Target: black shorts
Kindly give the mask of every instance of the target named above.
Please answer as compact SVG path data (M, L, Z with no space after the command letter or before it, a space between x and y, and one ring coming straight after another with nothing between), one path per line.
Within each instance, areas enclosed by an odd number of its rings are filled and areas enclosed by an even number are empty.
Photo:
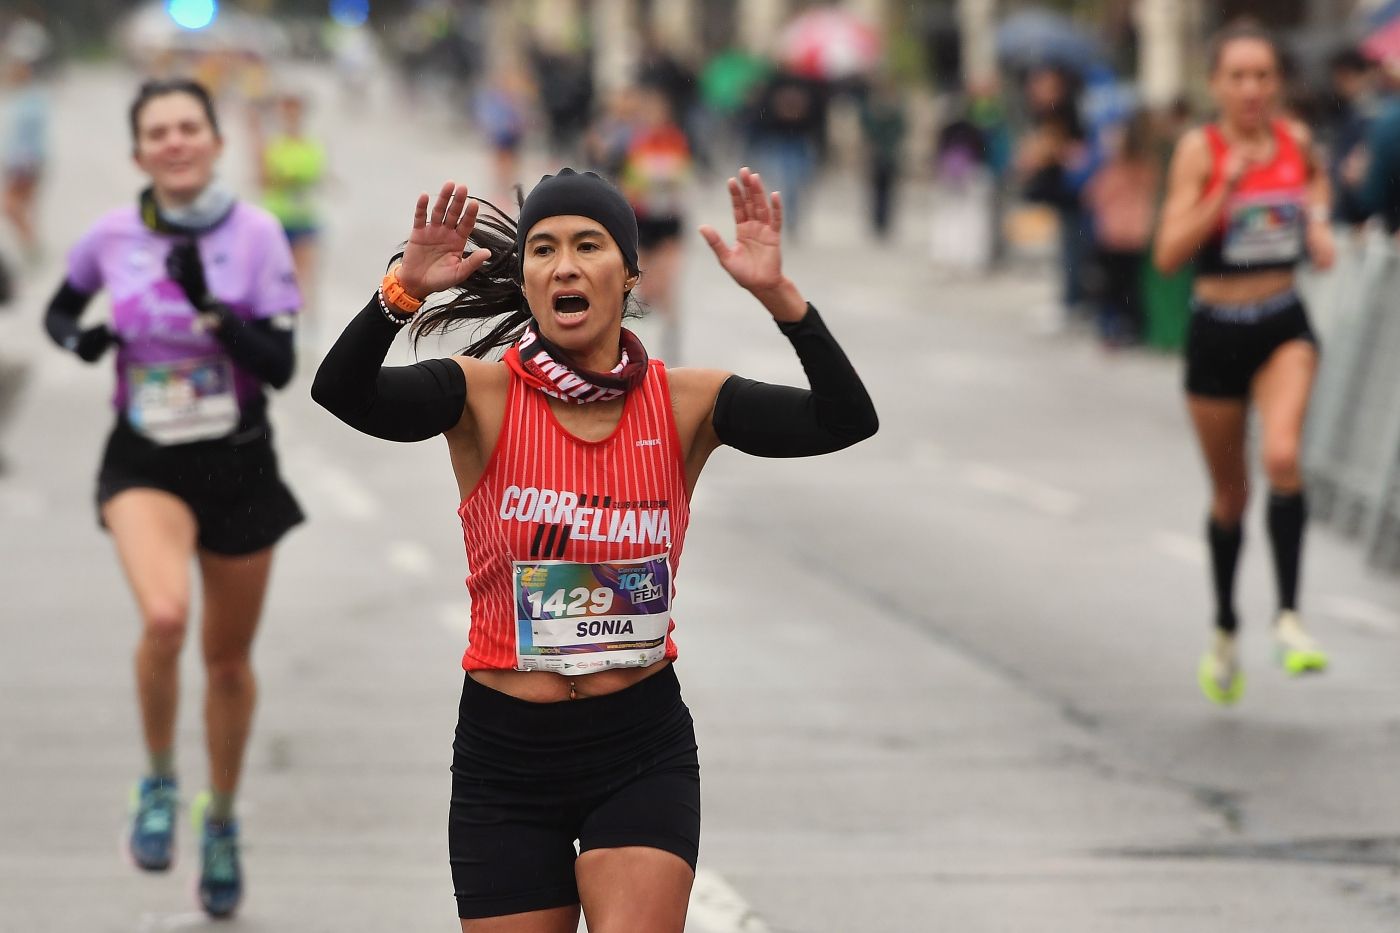
M103 505L120 492L135 488L152 488L168 492L182 499L194 514L198 528L198 547L227 557L250 554L275 544L286 532L304 520L303 512L280 476L268 426L264 425L241 431L225 439L166 446L158 445L137 432L123 417L118 419L105 448L97 484L98 523Z
M1236 305L1217 305L1194 301L1186 342L1186 390L1191 395L1227 399L1248 399L1253 378L1280 346L1295 340L1304 340L1316 346L1318 342L1298 295L1292 291L1258 302Z
M579 904L574 870L577 851L641 845L673 853L695 868L701 823L698 753L692 720L671 666L623 690L600 697L553 703L533 703L508 696L465 676L454 745L452 795L449 817L449 854L460 919L475 919Z
M642 218L637 219L638 233L638 246L643 249L655 247L668 240L673 240L679 238L681 231L681 221L679 217L660 217Z

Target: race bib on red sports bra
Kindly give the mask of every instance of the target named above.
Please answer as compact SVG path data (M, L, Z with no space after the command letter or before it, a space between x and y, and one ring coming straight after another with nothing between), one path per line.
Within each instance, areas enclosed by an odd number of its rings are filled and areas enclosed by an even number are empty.
M1306 218L1302 191L1276 191L1253 195L1245 194L1231 197L1226 206L1226 225L1223 240L1222 257L1229 265L1248 265L1293 262L1301 259Z
M167 362L130 365L127 370L128 397L127 416L134 428L157 444L169 445L225 437L236 429L241 416L235 392L232 366L226 358L210 357Z
M647 558L589 564L560 561L520 561L514 563L517 669L551 671L572 676L618 667L646 667L664 658L670 618L671 572L667 554Z

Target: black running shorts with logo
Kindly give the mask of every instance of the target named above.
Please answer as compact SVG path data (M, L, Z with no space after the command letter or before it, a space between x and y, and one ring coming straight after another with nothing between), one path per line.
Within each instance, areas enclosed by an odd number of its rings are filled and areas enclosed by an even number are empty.
M508 696L465 676L454 745L452 796L449 817L449 853L460 919L477 919L579 904L574 868L577 854L600 848L643 846L673 853L694 869L699 854L700 792L698 753L692 720L671 665L624 690L604 696L552 703L533 703Z
M1193 303L1186 344L1186 391L1193 396L1243 400L1249 398L1253 378L1280 347L1294 340L1303 340L1317 347L1318 341L1311 327L1307 313L1297 294L1290 291L1262 301L1236 305L1218 305L1197 301Z
M244 428L227 438L168 446L158 445L136 431L124 418L119 418L106 445L96 486L99 523L103 506L118 493L135 488L158 489L179 497L190 509L198 523L197 544L202 549L227 557L254 553L275 544L285 533L305 519L301 508L281 478L268 424L264 423Z

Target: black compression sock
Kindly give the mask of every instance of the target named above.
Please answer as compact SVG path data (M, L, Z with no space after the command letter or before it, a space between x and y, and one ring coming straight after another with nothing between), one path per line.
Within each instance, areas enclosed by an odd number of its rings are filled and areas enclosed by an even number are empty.
M1272 492L1269 498L1267 512L1267 525L1272 547L1280 611L1296 609L1303 534L1306 518L1306 505L1303 492L1293 493Z
M1237 630L1237 619L1234 608L1233 593L1237 563L1243 540L1242 524L1227 528L1220 526L1213 518L1208 521L1207 530L1217 608L1216 627L1222 631L1232 633Z

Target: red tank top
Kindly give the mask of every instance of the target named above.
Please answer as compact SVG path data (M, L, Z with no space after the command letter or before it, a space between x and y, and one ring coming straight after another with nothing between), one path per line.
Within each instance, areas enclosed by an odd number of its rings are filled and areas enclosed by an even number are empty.
M575 437L560 425L543 395L512 374L500 436L480 480L459 507L469 566L467 584L471 599L469 643L463 658L464 669L542 669L576 676L611 667L639 666L677 657L669 608L689 517L683 457L663 363L653 359L641 384L629 393L617 428L605 439L593 443Z
M1308 166L1304 154L1284 120L1274 120L1272 128L1276 143L1274 156L1268 163L1251 167L1243 175L1225 204L1220 226L1196 255L1197 273L1213 275L1291 268L1303 258L1307 215ZM1217 124L1208 124L1204 130L1212 155L1212 171L1203 197L1211 195L1223 184L1224 165L1229 146Z

